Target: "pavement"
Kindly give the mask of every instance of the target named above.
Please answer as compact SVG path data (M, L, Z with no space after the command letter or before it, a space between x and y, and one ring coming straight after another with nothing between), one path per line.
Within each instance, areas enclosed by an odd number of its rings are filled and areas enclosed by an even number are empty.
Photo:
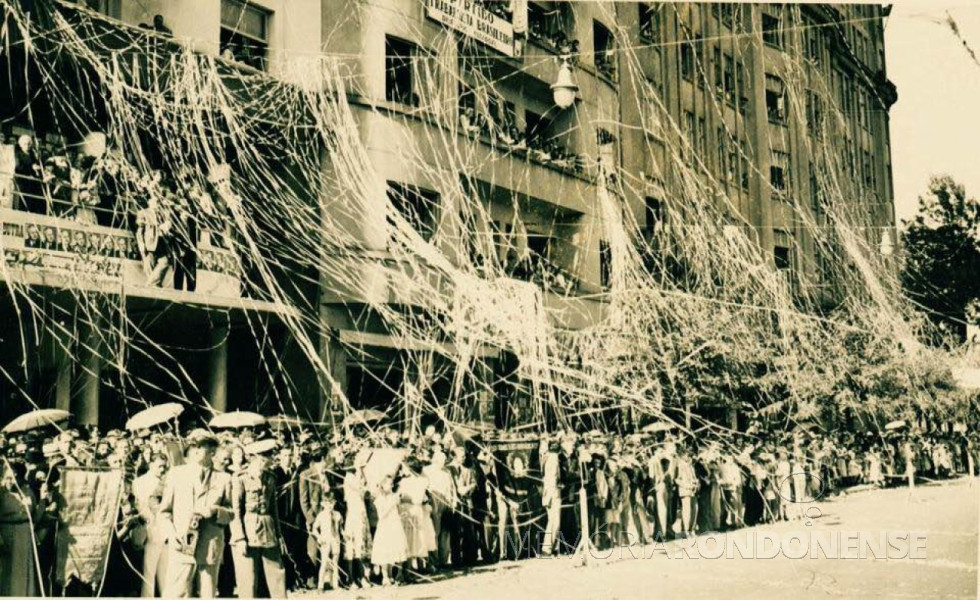
M544 598L577 599L650 598L721 599L738 598L980 598L978 579L978 523L980 519L980 479L962 479L917 486L911 497L907 488L861 490L806 506L806 518L740 530L728 534L726 552L721 552L725 536L702 536L697 539L593 553L587 567L578 556L502 563L427 583L387 588L306 594L306 598L367 599L495 599ZM809 537L805 545L790 540L791 533Z

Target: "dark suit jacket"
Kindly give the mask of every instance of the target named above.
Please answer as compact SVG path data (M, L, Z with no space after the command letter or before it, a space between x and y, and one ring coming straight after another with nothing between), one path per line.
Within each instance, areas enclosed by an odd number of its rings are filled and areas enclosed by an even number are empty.
M301 509L306 522L307 529L311 528L318 514L320 504L323 497L330 488L324 469L312 466L300 473L299 486L299 494Z

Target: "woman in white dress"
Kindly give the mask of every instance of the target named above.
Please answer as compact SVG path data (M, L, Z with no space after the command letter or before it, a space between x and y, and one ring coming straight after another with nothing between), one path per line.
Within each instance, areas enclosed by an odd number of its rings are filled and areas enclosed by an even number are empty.
M381 568L383 586L391 586L391 571L393 566L398 565L406 560L408 551L405 531L399 511L399 496L393 492L393 481L391 476L386 476L380 483L374 495L374 501L378 517L378 522L372 546L371 557L372 564Z

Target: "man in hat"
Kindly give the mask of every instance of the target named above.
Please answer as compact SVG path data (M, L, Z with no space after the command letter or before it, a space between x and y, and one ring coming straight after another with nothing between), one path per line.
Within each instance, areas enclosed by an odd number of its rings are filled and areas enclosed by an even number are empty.
M286 574L281 551L282 536L278 511L276 477L270 469L271 455L278 445L274 439L264 439L250 444L245 448L249 458L248 468L234 477L232 484L232 503L234 515L231 525L231 540L237 585L237 598L259 598L260 575L264 574L265 584L270 598L286 598Z
M192 597L211 598L215 596L218 571L225 542L225 526L232 521L230 475L213 470L212 459L219 443L213 435L202 429L196 429L189 434L185 441L188 446L186 464L174 467L167 478L161 500L159 514L160 524L168 539L168 565L163 597Z

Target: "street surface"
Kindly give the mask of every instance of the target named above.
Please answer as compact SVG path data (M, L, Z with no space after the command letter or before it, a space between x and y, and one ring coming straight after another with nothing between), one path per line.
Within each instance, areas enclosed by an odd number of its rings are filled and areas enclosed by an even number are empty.
M566 557L503 563L423 584L381 589L327 592L323 598L409 599L496 598L511 600L519 598L601 599L622 598L680 598L689 599L750 598L978 598L977 569L980 480L962 480L917 486L911 502L906 488L852 492L845 497L819 502L809 513L819 518L751 528L756 533L820 532L861 531L877 536L879 532L923 532L925 536L925 559L884 560L813 557L794 559L782 555L771 558L707 558L668 557L668 551L677 550L679 542L633 550L634 559L627 548L584 568L579 560Z

